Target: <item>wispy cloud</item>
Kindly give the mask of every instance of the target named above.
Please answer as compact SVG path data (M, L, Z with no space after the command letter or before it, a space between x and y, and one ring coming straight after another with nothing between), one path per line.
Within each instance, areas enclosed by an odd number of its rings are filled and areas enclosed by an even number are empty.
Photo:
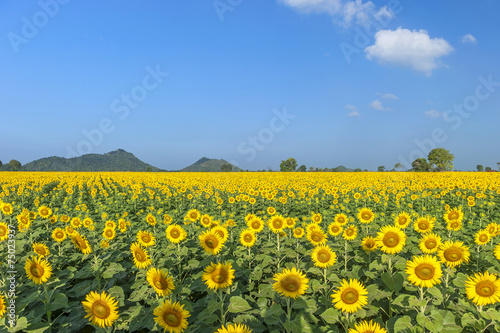
M382 99L390 99L397 100L400 98L395 95L390 93L387 93L383 94L379 94Z
M425 116L432 118L438 118L442 116L443 114L435 109L433 109L424 112Z
M377 100L373 100L370 104L370 107L373 109L383 111L388 111L392 109L385 107L384 107L382 102L380 100L376 99Z
M356 106L352 105L345 105L345 107L346 109L351 111L345 116L352 117L359 117L360 115Z
M471 34L467 34L463 36L461 40L463 44L464 43L465 45L465 43L469 43L476 44L477 42L476 38L472 35Z
M326 13L333 17L336 22L342 26L347 27L356 24L364 26L368 24L373 18L390 18L394 16L386 6L378 7L371 1L362 2L364 0L278 0L278 1L303 13Z
M445 40L441 38L431 38L425 30L413 31L406 29L399 28L395 30L381 30L376 33L375 38L375 44L365 48L366 57L369 59L375 59L384 64L392 64L405 67L409 67L418 72L422 72L429 76L431 75L433 70L443 65L438 62L439 58L448 54L453 51L453 47Z

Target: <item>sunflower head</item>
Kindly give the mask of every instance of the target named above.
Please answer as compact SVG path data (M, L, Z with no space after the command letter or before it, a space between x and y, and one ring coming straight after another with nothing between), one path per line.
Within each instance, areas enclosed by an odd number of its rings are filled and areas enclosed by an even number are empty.
M491 237L491 235L487 229L483 229L485 230L479 230L475 235L475 243L479 245L484 245L490 241Z
M424 234L432 231L434 227L435 223L435 218L432 218L428 216L426 217L421 217L417 219L414 223L414 230L420 233L424 233Z
M268 220L268 225L271 230L275 233L280 233L285 227L285 218L279 215L275 215Z
M399 253L403 248L405 244L406 240L406 236L404 232L399 228L394 226L389 225L381 228L380 232L378 232L376 240L378 246L382 251L386 253L391 254Z
M358 232L358 228L354 225L350 225L345 228L342 235L345 240L354 240L357 236Z
M140 230L137 234L137 241L144 247L150 247L154 245L155 243L155 238L152 233L145 231Z
M441 263L445 263L449 267L451 268L459 266L463 263L468 263L470 255L469 248L463 245L463 242L458 242L447 241L441 245L438 250L438 254Z
M434 253L438 251L438 249L442 243L441 238L440 236L434 233L429 233L422 237L419 243L419 247L423 253L430 254Z
M264 226L264 223L261 218L255 216L253 213L247 221L247 227L251 229L258 233L259 233L263 230Z
M254 231L250 229L246 229L242 231L240 235L240 242L243 246L247 247L251 247L255 244L256 240L256 236Z
M135 266L140 269L144 269L150 266L152 262L147 252L147 250L143 249L140 243L136 242L132 243L130 249L132 253Z
M165 300L161 305L154 309L154 313L155 317L154 319L164 330L170 333L180 333L184 331L188 326L188 322L187 318L190 317L190 313L186 310L184 310L184 306L177 302L172 303L170 300Z
M52 268L48 262L44 259L39 257L32 257L31 259L27 259L25 266L25 270L28 277L32 281L37 284L42 284L46 282L51 277L52 273Z
M334 221L342 226L348 223L348 220L347 215L343 214L344 213L340 213L335 216Z
M379 325L378 323L372 321L368 322L365 320L361 321L363 322L357 323L355 324L355 328L353 329L349 329L349 333L387 333L387 330Z
M33 243L32 248L33 246L33 251L39 256L41 257L48 256L50 253L49 249L46 244L40 243Z
M101 327L112 326L114 321L119 317L117 309L117 302L114 297L112 297L104 291L100 294L96 291L91 291L86 297L86 301L83 301L82 304L87 314L84 318L88 318L92 323Z
M307 233L307 240L311 242L312 245L316 246L325 244L327 240L327 235L318 227L319 228L310 229Z
M429 255L422 256L418 256L413 258L413 260L407 262L406 268L406 272L408 275L408 280L415 285L421 287L425 287L429 288L437 284L441 283L440 279L442 275L442 270L437 258Z
M361 244L364 251L368 253L369 252L375 251L377 248L377 244L376 239L370 236L367 236L363 238Z
M214 333L252 333L252 330L245 325L243 324L228 324L227 326L223 326Z
M152 288L153 287L156 292L161 296L167 296L175 289L174 283L172 277L168 276L168 272L164 272L163 270L157 269L153 267L148 270L147 275L147 280Z
M172 243L178 243L185 239L187 236L187 232L180 226L178 225L172 224L167 227L166 231L166 236L168 240Z
M411 222L411 218L409 214L405 212L402 212L396 216L395 221L394 219L395 226L401 229L405 229Z
M293 229L293 236L298 239L303 237L305 233L304 229L300 227Z
M274 280L276 281L273 285L273 289L282 295L286 297L290 297L295 299L297 297L303 295L308 288L308 284L309 280L302 271L298 270L294 267L291 269L283 269L283 271L274 275Z
M202 276L202 280L204 281L208 288L216 290L229 287L232 283L234 278L234 274L235 270L232 267L231 263L226 262L224 263L218 263L216 264L212 263L206 267Z
M340 287L332 295L334 307L344 312L353 313L357 311L367 304L367 296L368 292L362 283L355 279L350 279L349 281L343 280Z
M220 252L220 251L223 247L224 243L222 239L218 234L211 230L203 233L199 236L200 245L207 253L215 255L216 254Z
M328 226L328 230L329 234L333 236L337 236L341 234L343 230L343 228L341 224L337 222L333 222Z
M373 211L369 208L364 207L359 210L357 215L358 219L361 223L366 224L370 223L375 219L376 215Z
M500 302L500 282L495 274L491 274L487 271L484 273L476 273L473 277L469 277L465 284L466 292L467 297L474 303L481 306L490 304L494 304Z
M329 246L327 245L325 246L318 246L312 251L311 256L315 266L322 268L325 268L333 265L336 261L337 257L335 252L331 250Z

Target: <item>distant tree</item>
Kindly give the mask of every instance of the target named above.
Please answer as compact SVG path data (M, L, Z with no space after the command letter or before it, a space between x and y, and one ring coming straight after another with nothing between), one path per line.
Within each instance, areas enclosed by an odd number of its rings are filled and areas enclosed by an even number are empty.
M1 168L3 164L1 160L0 163L0 168Z
M297 170L299 172L305 172L307 171L307 167L305 165L301 165Z
M478 172L483 172L484 170L484 166L482 165L477 165L476 167Z
M429 152L428 157L429 164L432 169L439 171L443 171L441 170L449 171L453 169L453 165L454 155L449 152L449 150L442 148L435 148Z
M147 166L145 170L147 172L152 172L152 170L151 166Z
M377 170L379 172L384 172L385 170L385 166L379 166Z
M228 163L223 163L221 166L221 171L224 172L232 172L232 165Z
M500 171L500 162L497 162L497 166L499 171ZM0 164L1 166L1 161Z
M485 171L490 171L493 169L491 167L487 166L486 168L485 166Z
M314 171L314 167L311 166L309 169L310 172Z
M280 171L285 172L290 172L295 171L295 170L297 167L297 162L294 158L290 158L285 161L282 160L280 166Z
M396 170L394 168L389 171L394 172L396 171Z
M413 171L422 172L426 172L431 170L429 169L431 169L429 164L425 158L419 158L412 162L412 169Z
M363 171L359 168L356 168L355 167L354 172L360 172Z
M404 165L400 163L396 163L394 167L395 169L401 171L404 167Z
M9 165L12 169L12 170L17 171L17 170L21 169L22 165L19 161L16 160L12 160L8 163Z

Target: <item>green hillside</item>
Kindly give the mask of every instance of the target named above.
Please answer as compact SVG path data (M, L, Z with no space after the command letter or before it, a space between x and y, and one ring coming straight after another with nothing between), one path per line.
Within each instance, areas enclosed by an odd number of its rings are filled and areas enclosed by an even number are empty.
M130 153L122 149L119 149L105 154L88 154L72 158L52 157L42 158L26 164L22 168L23 171L92 171L90 172L104 171L163 171L142 161Z
M222 164L230 164L232 167L232 171L241 171L241 169L237 167L222 159L211 159L204 157L199 160L193 164L179 171L184 172L220 172Z

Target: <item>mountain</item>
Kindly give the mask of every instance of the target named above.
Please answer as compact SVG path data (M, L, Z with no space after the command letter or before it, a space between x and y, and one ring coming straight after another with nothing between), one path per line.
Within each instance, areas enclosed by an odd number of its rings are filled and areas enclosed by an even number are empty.
M203 157L193 164L179 171L184 172L220 172L222 164L230 164L232 167L232 171L241 171L241 169L237 167L222 159L210 159L206 157Z
M104 154L86 154L78 157L70 158L65 158L53 156L36 160L26 164L22 168L23 171L89 171L93 172L102 171L150 171L164 171L150 165L142 161L130 153L122 149L120 149Z
M334 167L334 171L341 172L352 172L353 170L354 169L349 169L342 165L339 166L335 168Z

